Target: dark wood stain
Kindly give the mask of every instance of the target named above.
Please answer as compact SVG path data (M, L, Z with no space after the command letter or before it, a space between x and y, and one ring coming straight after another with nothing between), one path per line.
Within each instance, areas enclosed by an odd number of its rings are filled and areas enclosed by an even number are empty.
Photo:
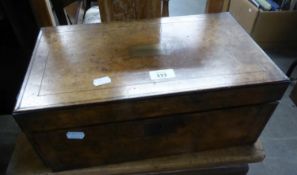
M188 114L172 116L167 116L156 119L151 119L130 121L82 128L77 128L32 134L34 142L37 146L37 149L46 161L48 165L56 170L71 169L79 167L84 167L123 162L129 160L130 161L169 155L200 151L208 149L213 149L244 144L251 144L255 142L260 131L254 132L258 127L257 125L263 125L262 117L267 119L275 108L276 103L264 105L253 106L200 113ZM85 133L85 138L81 140L70 140L66 138L67 131L80 131Z
M14 113L15 118L43 160L52 170L61 170L85 167L178 154L196 152L203 150L250 144L256 141L286 89L289 83L287 78L228 13L167 18L130 22L115 22L106 24L67 26L42 29ZM173 69L177 77L161 80L151 80L148 72L163 69ZM85 132L84 140L70 140L65 136L68 131ZM96 87L92 83L95 78L110 76L112 83Z

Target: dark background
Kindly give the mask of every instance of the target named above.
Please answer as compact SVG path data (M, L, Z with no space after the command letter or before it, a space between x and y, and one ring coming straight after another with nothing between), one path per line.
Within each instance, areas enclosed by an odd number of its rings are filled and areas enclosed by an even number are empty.
M0 45L0 114L11 114L13 110L16 101L16 97L18 93L28 65L34 46L36 38L38 34L39 28L35 20L30 7L29 0L0 0L0 38L1 36Z

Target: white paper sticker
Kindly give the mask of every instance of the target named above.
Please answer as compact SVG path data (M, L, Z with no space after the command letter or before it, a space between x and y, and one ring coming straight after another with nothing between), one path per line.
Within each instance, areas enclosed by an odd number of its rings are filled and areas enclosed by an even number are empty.
M151 71L149 72L151 80L155 80L166 79L175 78L175 73L173 69L163 69L165 70L161 70Z
M67 139L72 140L80 140L84 139L85 135L85 133L83 132L74 132L68 131L66 134Z
M93 84L94 86L98 86L106 84L111 83L111 78L107 76L105 77L98 78L93 80Z

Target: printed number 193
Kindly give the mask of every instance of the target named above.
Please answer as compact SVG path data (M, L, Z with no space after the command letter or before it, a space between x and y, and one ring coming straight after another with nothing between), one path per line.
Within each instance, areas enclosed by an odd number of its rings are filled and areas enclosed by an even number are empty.
M164 69L166 70L161 70L151 71L149 72L151 80L159 80L164 79L175 78L175 73L173 69Z
M166 78L167 76L166 72L161 72L157 74L157 77L160 78Z

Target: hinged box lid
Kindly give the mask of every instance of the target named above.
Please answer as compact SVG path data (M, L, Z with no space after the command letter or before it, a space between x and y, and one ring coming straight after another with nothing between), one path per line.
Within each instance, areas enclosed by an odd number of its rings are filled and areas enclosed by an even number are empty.
M113 101L191 92L251 85L287 82L287 78L228 13L205 15L165 18L161 19L126 23L122 22L106 24L67 26L52 28L43 28L40 33L24 83L18 99L15 113L33 110Z

